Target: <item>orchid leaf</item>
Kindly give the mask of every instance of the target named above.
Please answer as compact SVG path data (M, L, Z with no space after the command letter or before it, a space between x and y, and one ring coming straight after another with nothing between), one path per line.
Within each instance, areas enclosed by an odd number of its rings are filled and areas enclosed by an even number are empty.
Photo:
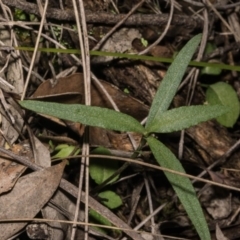
M169 68L159 87L157 92L153 100L149 113L148 119L145 127L150 127L152 123L156 119L160 119L162 113L166 111L169 107L172 101L172 100L176 93L179 85L185 72L192 57L201 39L201 35L197 35L190 40L181 50L178 54Z
M177 195L180 201L184 207L197 232L202 240L209 240L211 239L207 223L205 218L200 204L192 184L189 178L184 177L174 173L164 172L164 173L171 184ZM163 167L180 172L185 173L185 171L179 161L171 151L163 144L156 139L152 137L147 137L147 141L154 156L159 164Z
M167 111L163 113L159 119L155 119L152 123L147 129L148 132L167 133L178 131L183 129L188 128L201 122L209 120L220 116L227 112L229 108L225 106L216 105L212 106L208 106L201 105L197 106L193 106L181 107L170 110Z
M27 109L40 113L56 117L61 119L68 120L75 122L79 122L86 125L104 128L119 131L123 131L136 132L144 134L145 130L141 124L137 120L130 116L126 114L115 111L110 109L91 106L87 106L79 104L64 104L48 102L44 102L31 100L20 101L20 105Z

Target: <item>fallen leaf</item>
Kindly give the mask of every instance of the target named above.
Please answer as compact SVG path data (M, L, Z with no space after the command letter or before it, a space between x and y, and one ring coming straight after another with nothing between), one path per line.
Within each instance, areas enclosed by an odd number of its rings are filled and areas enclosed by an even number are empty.
M50 219L54 219L57 221L49 223L48 222L47 232L51 232L50 233L51 238L48 238L52 240L56 239L58 240L67 239L66 237L69 227L71 230L71 225L69 225L58 222L58 220L63 220L74 219L72 218L68 218L64 216L61 211L66 212L64 211L70 211L73 215L76 206L75 205L66 194L62 190L58 189L56 193L54 195L51 200L54 201L54 206L55 204L59 206L61 210L62 211L57 210L50 205L49 204L45 206L42 210L43 218ZM69 210L71 209L72 211Z
M219 240L230 240L226 237L225 237L223 233L218 224L216 224L216 239Z
M41 171L37 171L20 178L11 192L0 197L0 219L10 219L33 218L49 200L57 188L61 179L63 171L65 166L65 161L59 164L45 169ZM24 227L28 222L19 222L15 223L11 222L12 223L0 223L0 239L6 239L10 237L16 233Z
M13 160L9 160L8 156L1 153L0 158L0 194L11 190L19 178L25 170L26 168L25 166L14 161ZM20 156L27 157L31 160L33 157L30 147L27 141L26 141L19 144L13 145L11 149L10 150L14 153Z
M202 204L206 209L206 210L211 217L215 220L226 219L232 212L232 200L231 195L228 190L219 188L214 186L209 186L201 193L200 200Z
M51 166L51 158L50 153L46 146L43 145L43 144L38 138L34 137L34 142L36 150L36 156L35 163L41 166L46 168Z

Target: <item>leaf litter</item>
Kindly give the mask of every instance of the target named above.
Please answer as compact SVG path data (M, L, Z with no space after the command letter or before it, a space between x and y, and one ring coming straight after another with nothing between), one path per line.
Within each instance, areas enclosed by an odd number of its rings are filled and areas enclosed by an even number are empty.
M111 82L120 89L116 89L113 85L108 87L109 83L101 82L119 106L120 111L130 114L140 121L147 116L149 107L119 90L126 89L135 97L147 104L151 103L157 87L160 83L165 72L166 66L154 63L144 62L131 62L124 60L110 59L108 65L99 63L93 66L93 71L102 78ZM239 154L236 150L228 159L226 154L236 141L238 121L231 131L218 125L214 120L186 130L185 145L182 159L188 168L193 167L189 172L198 172L210 165L220 158L224 158L219 167L215 169L216 173L211 173L211 177L217 175L222 180L234 185L239 179L239 172L233 170L239 170ZM83 103L83 82L81 73L77 73L57 82L61 85L61 90L51 86L47 80L42 85L46 84L45 90L40 93L36 93L41 89L41 84L31 98L36 98L46 101L50 100L58 102ZM203 201L203 207L209 212L222 206L226 211L223 215L213 213L208 224L217 219L220 224L223 234L216 227L216 239L225 239L224 235L231 239L231 234L224 228L226 220L231 225L230 215L237 209L239 199L234 193L231 199L227 191L226 196L222 198L223 190L217 190L210 194L209 199ZM56 119L47 120L34 116L31 126L36 136L42 132L54 137L64 135L79 141L84 131L84 125L60 121ZM91 135L90 142L92 147L103 146L128 153L134 149L125 133L108 132L101 129L91 129ZM194 238L194 233L184 232L178 232L180 226L190 229L189 223L182 224L175 219L185 219L177 215L185 214L177 202L170 212L163 212L158 218L166 216L165 220L170 226L162 224L156 232L183 234L180 236ZM147 172L152 184L152 196L154 206L158 206L161 201L167 201L173 197L169 187L162 175L151 170ZM142 183L141 169L134 166L132 171L138 173L137 177L133 177L129 180L118 183L115 187L124 200L133 192L135 186ZM177 39L179 35L183 41L190 38L191 30L178 28L172 25L166 36L166 41L163 46L173 50L178 44ZM126 199L124 208L120 209L122 213L128 213L135 203L137 206L134 219L136 222L147 217L146 194L143 190L140 195L140 201L129 204ZM0 168L6 172L0 175L4 180L8 179L6 184L1 181L6 191L13 190L0 196L0 202L2 197L14 191L16 182L26 167L16 165L11 176L7 178L8 173L6 168ZM22 117L18 114L19 122L18 131L9 132L11 121L3 116L4 122L2 126L4 136L9 144L16 143L16 140L20 140L19 135L23 125ZM50 166L50 153L48 149L48 141L43 141L40 146L35 139L36 149L35 155L41 163L41 153L47 153L43 158L48 160L46 164ZM102 93L93 87L92 96L93 105L102 106L112 108ZM158 29L149 27L141 27L141 32L143 38L151 43L159 34ZM171 135L160 135L159 138L163 138L165 143L176 153L178 148L178 133ZM203 90L198 85L194 97L194 104L200 104L204 102ZM227 73L220 76L221 81L228 81L234 86L235 90L239 91L238 83ZM59 206L64 205L68 213L74 211L69 208L74 208L72 200L56 200ZM98 29L93 27L92 34L97 40L107 32L107 28ZM63 238L62 234L68 231L66 227L59 224L59 233L54 232L55 239ZM107 10L97 1L88 1L89 8L94 10L98 7ZM232 14L229 18L229 23L238 22L238 16ZM177 97L187 98L186 89L179 91ZM59 219L66 218L56 212L48 218ZM23 80L17 81L20 90L14 93L20 94L23 87ZM143 229L150 232L151 226L148 221ZM232 53L231 46L235 42L230 39L229 49L224 51ZM7 95L8 105L13 106L9 99L14 99L12 95ZM219 46L225 46L222 40L216 37ZM220 58L229 59L220 54L214 53ZM39 65L37 69L42 73L44 68ZM127 6L120 8L123 12L131 6ZM218 81L213 76L210 83ZM40 150L42 144L46 146L45 150ZM39 211L44 208L39 205L36 210ZM136 141L140 140L140 136L135 136ZM14 78L22 74L14 73ZM237 215L233 220L238 223ZM124 35L118 41L124 41ZM17 116L12 108L10 112ZM61 193L63 198L66 197L65 193ZM94 45L94 41L90 41L90 45ZM199 81L206 83L204 78ZM47 214L51 211L46 207ZM7 96L4 89L3 96ZM125 216L121 217L127 222ZM218 174L219 170L224 175ZM132 46L128 42L126 46ZM153 51L151 55L157 55ZM52 121L58 122L52 125ZM76 172L69 170L71 174ZM170 224L174 218L174 224ZM232 232L236 232L234 226ZM49 228L48 231L56 231ZM109 51L108 47L103 50ZM232 209L228 208L230 203ZM237 37L235 32L233 37ZM69 125L72 130L68 130ZM9 161L10 166L13 161ZM151 161L148 156L147 160Z
M29 174L19 179L15 186L11 192L7 194L1 195L0 202L1 209L0 210L0 219L4 220L10 219L33 218L42 208L49 200L53 194L56 190L62 177L63 172L65 165L65 161L59 164L46 169ZM6 239L17 233L20 230L28 223L26 222L11 223L1 223L1 227L0 236L1 239Z

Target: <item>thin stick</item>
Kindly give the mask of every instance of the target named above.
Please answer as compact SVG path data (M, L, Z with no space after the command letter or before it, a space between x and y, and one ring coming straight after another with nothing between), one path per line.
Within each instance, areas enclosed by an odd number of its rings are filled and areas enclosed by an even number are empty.
M30 79L34 64L36 56L38 52L38 49L40 41L42 31L45 20L47 9L48 4L49 0L46 0L45 3L43 11L41 20L41 24L40 24L38 33L35 46L32 57L31 62L27 76L26 81L24 87L23 94L22 92L21 100L23 100L25 98L26 92Z

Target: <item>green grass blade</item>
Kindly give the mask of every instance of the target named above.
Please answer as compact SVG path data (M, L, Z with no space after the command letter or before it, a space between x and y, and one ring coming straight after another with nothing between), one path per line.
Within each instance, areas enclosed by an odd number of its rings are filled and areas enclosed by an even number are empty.
M207 223L204 216L202 209L191 182L188 178L181 176L172 173L164 172L167 178L171 184L185 209L196 230L200 236L201 240L211 240L211 239ZM163 144L156 139L152 137L147 137L147 141L151 149L154 156L159 164L163 167L185 173L185 171L179 161L169 149Z
M205 121L218 117L226 113L229 109L228 107L219 105L207 106L201 105L199 106L186 106L177 108L164 112L159 119L155 119L152 123L146 130L149 132L167 133L184 129Z
M146 125L148 128L154 120L160 118L161 114L168 109L176 92L184 74L189 63L201 39L201 35L197 35L188 42L182 49L178 54L173 62L169 68L159 87L157 92L155 96L151 107L149 113L148 119Z
M63 104L47 102L36 101L30 100L22 101L21 100L20 105L30 110L40 113L71 121L75 122L79 122L86 125L99 127L119 131L125 131L136 132L144 134L145 130L141 124L137 120L130 116L110 109L91 106L87 106L78 104Z
M171 63L173 62L173 58L159 57L150 56L133 54L127 53L110 52L98 51L90 51L90 55L93 56L110 56L118 58L123 58L135 60L141 60L158 62L165 63ZM223 70L227 70L236 71L240 72L240 66L237 66L220 63L202 62L190 61L188 66L199 67L205 67L218 68ZM79 54L82 52L78 49L70 49L42 48L38 48L38 51L42 52L55 53L75 54ZM22 46L24 47L14 47L14 49L24 51L34 51L34 47L26 47Z

